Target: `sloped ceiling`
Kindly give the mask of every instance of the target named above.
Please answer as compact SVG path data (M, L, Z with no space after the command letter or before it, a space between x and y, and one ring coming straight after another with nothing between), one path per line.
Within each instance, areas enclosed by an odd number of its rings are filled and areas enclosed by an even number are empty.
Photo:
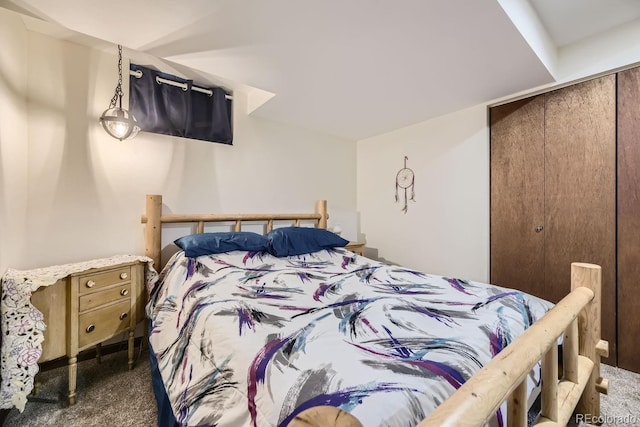
M1 6L99 41L124 45L126 56L146 55L176 64L187 75L191 69L203 84L220 82L233 91L257 91L265 102L251 113L256 116L357 141L450 112L554 82L553 60L556 49L638 17L640 13L640 0L521 0L349 0L302 1L298 0L182 0L110 0L0 0ZM621 11L594 30L592 22L599 18L598 7L620 6ZM523 29L523 19L537 21L537 35ZM566 10L569 4L583 9L583 13L572 17ZM554 14L563 3L564 21ZM596 12L584 13L585 4ZM547 43L536 43L541 36Z

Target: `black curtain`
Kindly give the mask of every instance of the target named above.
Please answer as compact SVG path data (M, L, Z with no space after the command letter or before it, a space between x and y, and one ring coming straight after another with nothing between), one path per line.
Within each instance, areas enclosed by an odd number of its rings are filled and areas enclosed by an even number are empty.
M192 90L193 81L157 71L131 63L129 68L133 71L142 71L141 78L130 75L130 86L129 109L138 122L141 131L228 144L232 144L232 132L231 119L232 103L231 99L227 99L225 90L221 88L204 88L212 91L211 95ZM156 77L186 84L187 90L168 84L156 82Z

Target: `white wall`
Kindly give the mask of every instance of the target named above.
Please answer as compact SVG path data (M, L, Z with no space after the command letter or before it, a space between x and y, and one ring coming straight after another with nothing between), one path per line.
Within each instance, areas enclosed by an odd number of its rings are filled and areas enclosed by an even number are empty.
M632 64L638 64L640 60L640 50L637 42L640 37L640 27L637 20L635 20L609 31L561 48L559 52L559 66L557 78L558 82L566 82L609 71L622 67L627 67Z
M481 105L358 142L357 174L358 178L358 209L361 213L360 224L362 237L367 243L366 254L426 272L484 281L488 280L489 166L489 150L486 106ZM402 203L395 203L395 175L403 165L404 155L408 157L407 166L415 171L415 202L410 202L406 215L401 210Z
M27 166L28 144L26 100L27 74L27 32L18 16L0 8L0 275L7 267L19 263L26 256L27 244L25 239L26 229L27 195Z
M6 219L14 233L7 239L3 233L0 245L3 254L19 244L27 245L24 253L3 263L3 267L28 268L82 260L122 253L143 253L143 230L140 220L147 193L163 194L166 212L313 212L316 199L328 199L330 212L355 212L355 143L250 117L244 114L246 100L242 93L234 94L234 146L143 133L131 141L120 142L109 137L98 124L98 117L107 107L117 80L117 59L114 55L29 31L23 49L15 49L8 61L17 61L27 52L28 73L26 94L28 113L28 152L14 153L27 138L2 140L3 163L28 173L8 180L3 165L2 185L3 191L19 182L23 187L13 192L24 194L21 213ZM2 31L7 31L2 43L10 46L16 31L7 30L2 24ZM23 87L15 90L14 98L25 100ZM28 230L18 227L25 217L29 222ZM3 116L1 130L10 129Z

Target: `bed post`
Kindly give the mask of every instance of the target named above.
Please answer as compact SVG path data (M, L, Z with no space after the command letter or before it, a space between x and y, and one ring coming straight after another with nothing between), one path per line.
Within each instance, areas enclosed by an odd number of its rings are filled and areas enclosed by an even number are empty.
M316 203L316 213L320 214L321 218L319 219L316 227L326 229L327 227L328 216L327 209L327 200L318 200Z
M581 311L578 318L579 354L583 355L593 361L593 369L582 395L575 409L576 414L589 415L597 420L600 416L600 393L608 393L608 381L600 377L600 357L608 355L608 343L600 339L601 335L601 267L597 265L584 263L571 263L571 288L585 287L592 290L595 298Z
M162 202L162 195L146 195L146 221L144 217L142 223L146 222L145 230L145 255L152 259L155 270L159 272L161 267L161 224Z
M298 414L286 427L363 427L362 423L354 416L347 412L338 408L331 406L315 406L307 409Z

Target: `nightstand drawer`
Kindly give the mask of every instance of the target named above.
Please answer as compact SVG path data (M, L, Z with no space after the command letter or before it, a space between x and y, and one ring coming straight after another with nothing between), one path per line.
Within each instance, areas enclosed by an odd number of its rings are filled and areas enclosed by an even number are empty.
M79 311L81 312L106 304L120 300L124 300L129 301L131 297L130 293L131 291L131 287L130 283L125 283L124 285L117 286L98 292L94 292L83 295L79 297Z
M131 313L131 305L129 300L118 303L80 315L78 321L78 347L81 348L103 340L129 328L131 323L130 319Z
M79 288L78 292L82 294L83 293L92 292L103 287L109 286L121 282L130 281L131 275L130 266L119 268L90 275L86 275L79 278Z

